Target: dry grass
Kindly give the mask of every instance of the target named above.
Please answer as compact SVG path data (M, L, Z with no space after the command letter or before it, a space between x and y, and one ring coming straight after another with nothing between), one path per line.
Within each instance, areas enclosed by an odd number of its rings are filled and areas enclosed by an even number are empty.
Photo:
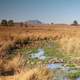
M1 57L3 55L5 56L6 53L11 50L14 49L22 47L26 47L28 41L31 41L32 43L36 41L41 41L45 40L50 41L54 41L54 40L58 42L60 44L60 48L64 50L63 51L70 55L73 55L72 52L76 53L78 54L74 54L74 56L80 56L80 29L78 25L78 27L65 25L34 25L34 27L26 27L28 28L22 27L4 27L0 26L0 64L0 69L4 71L9 70L14 70L16 73L16 75L12 76L0 77L0 80L52 80L52 75L53 73L51 72L46 68L45 67L41 68L34 68L30 70L28 69L23 70L25 69L23 69L24 63L25 60L22 58L24 57L18 54L10 60L4 59L6 58ZM32 45L31 46L31 47L35 47L36 45L34 44Z
M0 59L0 68L1 74L2 72L4 76L6 74L4 72L8 71L12 71L13 73L13 75L21 72L21 70L24 66L25 61L24 57L19 54L16 55L16 56L10 59L8 59L4 58ZM8 73L7 74L8 76Z
M80 53L80 38L78 37L73 37L69 38L65 37L67 38L62 38L60 41L61 46L64 51L68 51L66 52L68 53L72 52L78 54L76 53Z
M29 70L22 71L21 73L13 76L8 76L0 77L0 80L53 80L53 72L48 70L47 68L39 68L41 67L37 68L39 67Z
M35 68L25 72L24 74L24 72L19 75L18 76L18 80L52 80L53 76L53 73L50 71L45 67L43 68L37 68L39 67ZM21 76L21 77L20 78L20 76Z
M80 26L74 27L76 26L62 25L32 25L35 27L28 26L30 27L15 27L17 26L11 27L4 27L0 26L0 55L2 55L7 54L5 53L11 50L9 49L14 49L22 47L28 47L26 48L30 47L28 48L32 47L36 47L40 46L41 43L37 45L34 44L36 44L35 41L41 41L45 40L50 41L58 41L59 45L60 43L60 48L64 50L65 52L70 53L74 52L75 53L80 53ZM30 46L31 47L27 46L25 45L27 45L30 40L32 42Z

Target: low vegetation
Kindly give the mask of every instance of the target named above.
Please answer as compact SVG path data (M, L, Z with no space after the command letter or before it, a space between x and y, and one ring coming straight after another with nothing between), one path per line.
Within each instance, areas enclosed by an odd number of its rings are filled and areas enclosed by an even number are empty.
M65 63L66 64L70 64L67 66L74 67L76 65L80 66L79 62L80 60L80 41L80 28L78 27L66 25L54 25L56 24L50 25L42 25L44 24L37 25L33 25L35 27L32 27L32 25L28 25L30 27L18 27L15 25L11 27L10 27L13 22L14 21L10 21L10 26L5 27L1 26L0 27L0 70L1 80L5 80L9 79L18 80L52 80L52 73L54 77L54 73L53 73L46 68L45 69L46 64L44 67L43 65L47 63L48 63L49 59L51 60L52 59L57 61L57 62L61 61ZM45 52L45 56L50 58L46 58L45 61L41 61L37 59L34 60L29 57L31 57L30 54L33 53L37 52L38 47L39 48L43 48ZM38 68L38 66L42 66L43 67ZM1 77L4 76L6 77ZM78 74L80 74L79 72Z
M78 72L69 73L68 76L70 79L75 80L75 79L80 77L80 71L76 71Z

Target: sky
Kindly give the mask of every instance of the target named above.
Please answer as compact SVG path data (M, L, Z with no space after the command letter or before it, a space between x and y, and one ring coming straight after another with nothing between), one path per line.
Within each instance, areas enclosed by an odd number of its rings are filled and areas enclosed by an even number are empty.
M50 22L57 23L72 23L74 19L75 20L77 20L80 24L80 0L0 0L0 20L5 19L10 20L8 19L12 19L16 21L20 21L35 20L39 20L46 23L52 23Z

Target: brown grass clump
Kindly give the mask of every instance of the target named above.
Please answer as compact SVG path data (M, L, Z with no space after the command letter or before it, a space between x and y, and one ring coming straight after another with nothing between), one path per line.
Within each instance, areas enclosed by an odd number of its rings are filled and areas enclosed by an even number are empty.
M77 53L74 55L79 56L80 50L80 38L78 37L73 37L67 38L69 37L66 37L62 38L59 42L61 46L61 47L64 51L68 53L72 53L73 56L73 53Z
M1 46L0 51L0 56L2 56L6 55L7 52L8 54L9 50L10 50L14 47L14 43L11 41L6 41L8 42L3 42L5 43Z
M19 75L18 76L18 80L52 80L53 76L53 73L46 68L35 68L28 71L26 71L26 72ZM20 75L21 75L21 76L20 77Z
M24 57L19 54L14 57L10 59L4 59L6 58L2 59L1 58L0 67L0 74L1 76L5 76L14 75L20 73L23 68L24 68L25 60L26 59L22 58Z
M22 73L12 76L6 76L2 77L4 76L0 77L0 80L53 80L53 72L50 71L46 68L37 68L39 67L35 68L28 70L30 69L20 72Z

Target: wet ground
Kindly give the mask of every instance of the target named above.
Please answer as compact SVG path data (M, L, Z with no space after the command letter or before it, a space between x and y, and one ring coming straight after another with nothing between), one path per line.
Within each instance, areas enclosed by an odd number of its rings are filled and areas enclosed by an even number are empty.
M52 70L55 71L55 76L54 80L73 80L71 79L70 79L65 75L72 72L73 73L78 71L80 69L70 67L64 66L65 64L61 62L61 64L58 60L59 63L47 63L47 67ZM45 52L44 49L38 49L37 53L33 53L31 54L31 58L34 59L36 58L40 60L44 60L43 61L47 58L49 58L45 56ZM73 79L76 80L80 80L80 77L75 78L77 79Z

